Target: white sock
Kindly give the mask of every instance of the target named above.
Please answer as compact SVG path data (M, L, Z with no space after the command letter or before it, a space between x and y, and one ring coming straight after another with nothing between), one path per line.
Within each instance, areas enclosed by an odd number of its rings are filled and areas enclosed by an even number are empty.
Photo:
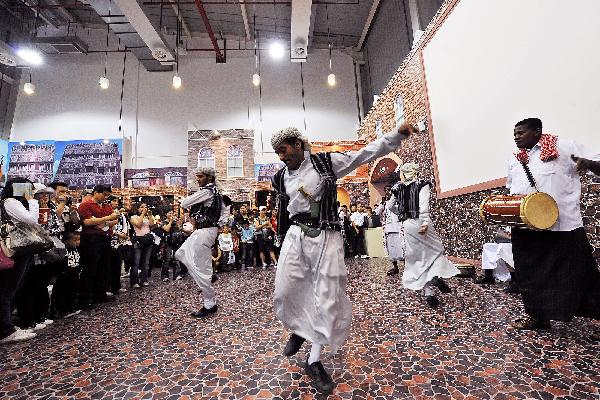
M429 281L429 283L426 284L423 289L424 295L426 297L433 295L434 293L432 286Z
M216 303L216 302L215 298L204 298L204 308L209 309L213 307Z
M319 344L313 343L311 349L310 354L308 360L308 364L310 365L320 360L320 355L323 346Z

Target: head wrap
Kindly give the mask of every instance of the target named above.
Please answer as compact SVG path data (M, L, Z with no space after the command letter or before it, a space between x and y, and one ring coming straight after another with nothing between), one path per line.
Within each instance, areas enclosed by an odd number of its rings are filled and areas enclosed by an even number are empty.
M278 131L273 135L271 140L271 144L274 150L275 150L281 145L284 140L289 139L298 139L302 141L304 145L304 151L310 151L311 145L307 137L303 136L297 128L293 127L289 127Z
M209 176L216 177L216 172L214 168L205 166L203 167L198 167L196 170L196 175L201 174Z
M408 181L412 181L415 180L418 174L419 170L419 164L413 163L405 163L400 167L400 171L405 177Z

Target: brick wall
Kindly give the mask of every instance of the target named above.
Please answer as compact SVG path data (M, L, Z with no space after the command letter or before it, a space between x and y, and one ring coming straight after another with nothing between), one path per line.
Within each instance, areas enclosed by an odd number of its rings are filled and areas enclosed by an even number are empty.
M394 102L399 93L402 97L406 121L416 125L419 120L426 120L427 114L425 91L419 53L423 41L430 32L442 22L445 17L460 0L446 0L433 18L421 40L421 44L408 55L383 91L376 106L372 108L364 119L358 131L358 138L369 142L375 139L375 125L378 120L382 121L383 132L390 131L395 125ZM438 200L432 190L432 214L435 225L442 238L448 255L468 259L480 259L482 245L493 240L496 227L484 225L480 220L478 212L479 203L488 195L503 190L500 188ZM584 216L584 223L597 258L600 258L600 177L583 177L582 211ZM433 163L428 132L417 134L403 142L396 154L405 162L418 162L421 166L421 178L431 180L435 184L433 176Z
M206 147L210 147L214 152L215 164L215 168L217 175L217 183L221 190L222 194L226 194L234 201L243 201L254 200L254 193L256 185L254 174L254 132L251 130L239 129L231 129L217 132L205 130L192 131L188 132L188 188L195 188L195 172L198 165L198 153L201 148ZM227 155L228 149L232 144L240 147L243 153L243 177L239 177L231 178L227 176Z

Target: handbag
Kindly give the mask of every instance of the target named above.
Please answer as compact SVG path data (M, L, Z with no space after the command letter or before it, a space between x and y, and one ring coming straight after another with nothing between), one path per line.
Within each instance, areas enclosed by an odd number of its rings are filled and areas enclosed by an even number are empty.
M40 225L31 225L19 222L15 223L11 221L2 224L2 236L4 244L9 252L16 253L24 253L35 254L42 253L50 249L54 246L54 242L48 233Z
M54 247L45 252L41 254L41 258L48 263L53 263L58 262L64 260L67 254L66 248L63 242L57 237L51 236L51 240L53 241Z
M3 248L0 251L0 271L3 270L8 270L13 268L15 264L13 259L7 256L7 255L4 251L4 246L0 246Z

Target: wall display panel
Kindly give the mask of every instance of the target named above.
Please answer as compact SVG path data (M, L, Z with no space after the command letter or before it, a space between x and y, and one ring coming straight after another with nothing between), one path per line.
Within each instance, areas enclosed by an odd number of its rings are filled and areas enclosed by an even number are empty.
M10 142L8 146L8 156L7 177L26 177L32 181L47 184L54 180L66 182L71 189L79 189L93 186L99 184L108 184L118 189L121 185L122 139L112 139L106 143L102 139L97 140L47 141Z
M157 186L174 186L187 187L187 167L166 167L164 168L153 168L131 169L124 169L124 176L125 186L135 188Z
M421 59L426 82L431 140L438 194L442 198L496 187L504 184L507 161L511 153L516 151L512 135L514 124L523 118L538 117L542 119L545 132L576 140L600 152L600 135L596 132L600 124L600 78L600 53L597 46L600 29L597 18L600 13L600 0L579 0L567 3L561 0L460 0L438 29L429 38L421 53ZM566 15L570 12L577 14L577 23L564 28Z
M254 168L255 170L255 177L257 181L264 182L270 182L272 178L279 170L286 165L283 163L270 163L266 164L255 164Z

